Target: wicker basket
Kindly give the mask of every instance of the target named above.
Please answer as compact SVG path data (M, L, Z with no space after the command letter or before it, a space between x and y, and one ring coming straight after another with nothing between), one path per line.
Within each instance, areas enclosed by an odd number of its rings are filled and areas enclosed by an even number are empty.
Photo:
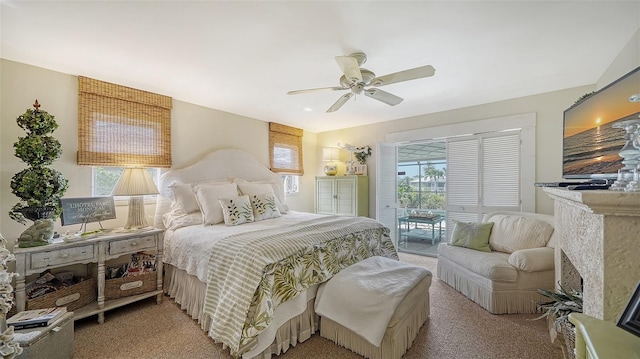
M575 327L567 320L560 323L561 331L566 347L567 351L566 356L567 359L575 359L575 338L576 334L575 331Z
M62 306L66 306L69 312L82 307L96 300L97 296L97 280L93 277L72 285L59 289L54 292L45 294L31 299L27 299L25 305L25 310L29 310Z
M156 270L151 272L148 272L135 276L111 279L107 279L105 282L105 300L110 300L145 293L156 289L157 283L157 274Z

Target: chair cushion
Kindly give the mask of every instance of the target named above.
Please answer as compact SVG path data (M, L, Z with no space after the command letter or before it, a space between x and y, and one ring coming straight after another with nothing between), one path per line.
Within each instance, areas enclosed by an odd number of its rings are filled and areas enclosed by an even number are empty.
M554 257L554 248L548 247L542 247L540 248L524 249L513 252L509 257L508 262L515 267L526 272L533 272L551 270L555 268Z
M490 219L494 224L489 240L489 243L492 250L508 253L512 253L518 250L525 249L542 247L546 246L554 230L551 225L541 220L515 215L493 215Z
M446 244L440 244L438 248L439 256L444 257L460 266L465 268L492 281L501 282L508 282L512 283L516 281L518 276L517 271L508 261L509 254L497 252L483 252L466 248L453 246Z

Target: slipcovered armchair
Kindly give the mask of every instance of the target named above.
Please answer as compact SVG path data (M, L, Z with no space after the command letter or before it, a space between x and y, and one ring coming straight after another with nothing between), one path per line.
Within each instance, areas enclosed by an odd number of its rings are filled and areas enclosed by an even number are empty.
M494 212L485 215L482 223L470 223L456 222L449 243L441 243L438 248L439 254L436 276L488 311L494 314L535 313L538 304L546 299L536 291L540 288L552 290L555 286L554 249L556 241L554 230L554 217L549 215L521 212Z

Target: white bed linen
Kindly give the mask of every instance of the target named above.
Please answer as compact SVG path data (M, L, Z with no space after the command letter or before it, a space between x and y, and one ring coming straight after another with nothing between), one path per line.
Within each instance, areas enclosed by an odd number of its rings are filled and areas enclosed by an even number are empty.
M288 226L303 221L326 216L312 213L291 211L279 217L235 226L225 226L224 223L210 226L196 225L165 231L164 250L164 258L163 262L185 271L190 275L195 276L205 285L207 281L208 271L208 265L211 249L217 241L223 240L228 236L253 231L259 231L275 227ZM273 343L277 330L283 323L305 311L307 301L314 297L318 286L314 286L296 298L280 305L275 311L273 321L269 328L259 336L255 347L250 351L244 354L242 358L251 358L257 356ZM201 313L201 309L185 308L188 312ZM205 319L203 329L208 330L209 321ZM193 294L189 296L204 296L204 290L202 293Z
M291 211L279 217L235 226L225 226L224 223L210 226L197 225L165 231L164 250L164 262L186 271L188 274L197 276L199 280L206 283L208 274L208 263L211 249L216 242L232 235L253 231L258 231L276 227L287 226L303 221L326 216L312 213Z

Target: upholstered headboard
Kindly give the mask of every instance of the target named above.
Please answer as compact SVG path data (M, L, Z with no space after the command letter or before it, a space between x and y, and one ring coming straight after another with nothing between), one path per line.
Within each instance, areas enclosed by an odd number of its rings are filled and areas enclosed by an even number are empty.
M267 181L271 183L280 202L284 204L284 187L280 176L272 171L249 154L239 149L220 149L208 154L192 165L178 169L169 170L161 175L158 188L159 192L156 208L154 223L154 227L163 228L162 216L170 210L171 202L168 187L174 183L199 183L211 181L223 181L238 178L250 181Z

